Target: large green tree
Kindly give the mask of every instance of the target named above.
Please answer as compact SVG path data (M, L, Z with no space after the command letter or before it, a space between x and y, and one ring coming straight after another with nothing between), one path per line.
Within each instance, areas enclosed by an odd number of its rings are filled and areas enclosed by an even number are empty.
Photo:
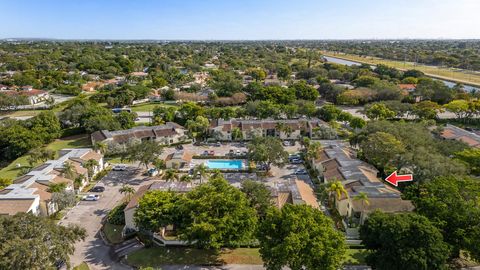
M480 184L478 180L467 177L444 176L440 177L421 185L418 189L413 187L407 191L407 198L412 199L416 207L417 212L429 218L441 231L446 242L452 246L451 258L458 258L461 250L467 251L475 260L480 260ZM418 194L417 190L421 191Z
M122 159L129 161L135 161L139 162L139 165L144 165L148 170L148 165L156 160L156 159L163 151L163 147L156 141L149 140L147 141L143 141L139 143L131 144L127 149L125 153L123 154Z
M272 164L281 167L283 167L287 163L288 159L288 152L285 151L282 145L280 140L278 138L264 137L256 137L247 145L248 151L248 156L250 160L266 165L268 171L270 169Z
M177 206L178 196L172 192L154 190L146 193L139 201L138 207L134 215L134 219L135 223L140 229L147 230L154 232L158 231L159 229L168 225L175 224L175 218Z
M250 206L254 208L257 212L258 216L261 218L265 217L267 210L274 206L271 199L272 197L272 193L265 184L251 180L246 180L242 182L240 190L245 193L250 203Z
M55 263L62 261L69 263L69 257L74 253L74 243L85 238L85 230L77 226L72 226L66 227L55 224L52 220L42 217L38 217L31 214L21 213L12 216L0 216L0 243L0 269L30 269L34 270L47 269L55 269Z
M247 243L252 240L253 233L257 225L257 219L254 208L250 207L249 202L244 193L232 186L224 179L220 177L213 177L206 183L200 185L179 199L179 213L181 217L178 226L178 234L181 239L188 241L198 247L205 248L212 248L217 249L223 246L237 246L241 243Z
M293 205L287 204L280 210L274 209L268 213L264 221L260 224L257 236L260 242L260 253L265 265L268 270L279 270L286 266L292 269L315 269L336 270L341 266L343 258L345 254L345 240L342 233L334 229L332 221L320 211L309 206L305 205Z
M449 247L443 240L442 233L426 218L415 213L397 214L389 214L378 212L372 213L359 230L363 245L372 252L367 257L367 263L376 269L395 270L415 270L422 269L429 270L446 269L446 263L449 252Z
M392 135L388 133L382 132L378 132L368 135L367 139L363 141L360 145L363 155L367 160L381 170L385 169L389 165L396 164L396 160L398 159L399 155L403 153L405 149L404 145Z

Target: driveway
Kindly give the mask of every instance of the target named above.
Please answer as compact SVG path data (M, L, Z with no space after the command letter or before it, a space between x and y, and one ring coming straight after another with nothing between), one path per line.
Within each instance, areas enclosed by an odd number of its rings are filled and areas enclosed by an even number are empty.
M100 236L101 222L108 212L122 201L123 195L118 192L124 183L132 185L136 190L141 184L146 184L148 180L138 174L135 167L130 167L125 171L112 171L97 184L105 186L105 190L98 201L82 201L68 212L66 216L58 223L62 225L76 224L86 229L87 235L85 240L75 244L75 253L71 258L71 262L74 267L86 261L92 270L109 269L132 269L112 260L109 255L110 247L104 243Z

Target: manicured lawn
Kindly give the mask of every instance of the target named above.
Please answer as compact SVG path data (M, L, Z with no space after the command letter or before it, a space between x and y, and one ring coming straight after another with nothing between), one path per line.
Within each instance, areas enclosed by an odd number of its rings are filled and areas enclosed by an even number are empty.
M91 141L89 135L85 134L81 134L83 135L78 135L67 137L60 139L56 140L47 146L47 148L52 150L57 151L64 148L80 148L91 147Z
M122 161L120 157L107 157L109 158L105 158L105 161L109 163L110 164L128 164L133 165L134 163L135 162L131 162L124 160Z
M365 263L365 258L368 254L368 251L364 249L347 249L346 256L346 257L344 260L344 264L355 265L364 265Z
M205 250L189 248L182 248L178 247L174 248L155 247L153 248L143 249L132 253L128 255L127 261L130 265L138 267L161 267L162 265L175 264L215 265L232 264L262 264L258 249L242 248L231 250L228 249L217 252L210 250Z
M43 111L44 110L18 110L20 111L4 112L0 112L0 116L5 117L32 117L37 115Z
M79 265L73 268L73 270L90 270L89 266L84 262Z
M480 73L468 73L464 70L441 67L423 65L410 62L405 63L402 61L389 60L373 57L361 57L357 55L347 54L342 53L340 54L334 54L330 52L322 52L324 55L333 57L342 58L348 60L364 63L371 64L382 64L399 69L403 70L412 69L416 69L421 71L430 76L448 80L459 81L463 83L467 83L477 85L475 86L480 86Z
M103 226L103 231L108 241L113 244L121 243L123 240L121 234L124 225L114 225L109 223L105 223L104 228Z
M85 135L78 135L55 140L55 141L49 144L46 148L56 151L65 148L76 148L89 147L91 146L91 142L88 135L84 134ZM29 155L23 155L12 162L7 166L0 170L1 177L5 178L12 179L16 178L23 167L28 167L29 165L27 159ZM19 164L22 166L17 167L17 164Z
M144 103L146 104L142 104L131 106L132 111L134 112L138 112L145 111L143 112L153 111L153 110L156 106L169 107L177 107L176 105L160 103Z

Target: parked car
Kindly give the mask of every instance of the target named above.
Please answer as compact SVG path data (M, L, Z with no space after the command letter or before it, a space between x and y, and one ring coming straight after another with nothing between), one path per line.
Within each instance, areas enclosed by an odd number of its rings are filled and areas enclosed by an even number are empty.
M212 156L216 155L215 154L215 151L214 150L210 150L209 154L207 155Z
M307 174L307 171L304 169L298 169L294 171L294 174L297 175L303 175Z
M96 194L87 194L89 195L85 195L82 199L82 200L87 201L98 201L100 197L100 195Z
M209 151L207 150L205 150L202 155L204 156L208 156L209 155Z
M114 171L125 171L127 168L127 166L122 164L116 164L118 165L114 165L112 169Z
M216 148L217 147L221 147L221 143L220 142L216 142L218 143L215 143Z
M159 172L156 168L152 168L148 170L147 173L150 177L151 177L155 176L159 174Z
M183 145L179 144L180 145L176 145L175 148L177 150L183 150L184 149Z
M247 156L248 154L248 152L244 150L243 152L242 150L242 155Z
M289 156L289 159L290 161L294 159L300 159L301 161L301 156L297 154L293 154Z
M236 155L239 156L241 155L241 151L237 149L236 151Z
M293 164L301 164L303 161L302 160L297 158L292 158L294 159L290 159L290 163Z
M234 150L232 149L229 150L229 155L232 156L234 155Z
M96 186L92 187L89 191L90 192L103 192L105 191L105 187L101 186Z
M326 207L324 205L320 205L321 212L322 211L326 211Z
M290 141L284 141L283 144L285 146L291 146L291 145Z

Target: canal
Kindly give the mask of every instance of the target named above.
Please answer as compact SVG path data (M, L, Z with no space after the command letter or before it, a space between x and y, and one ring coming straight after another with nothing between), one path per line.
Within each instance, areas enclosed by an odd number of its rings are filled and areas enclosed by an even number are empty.
M353 61L338 58L329 56L324 56L322 57L328 61L326 62L330 62L338 64L346 65L348 66L361 65L361 63ZM470 92L475 92L480 90L479 88L472 86L468 85L464 85L464 87L465 91ZM449 81L439 79L435 78L431 78L433 79L442 81L444 84L451 88L453 88L456 84L456 83ZM374 66L376 65L371 65L372 68L376 67Z

